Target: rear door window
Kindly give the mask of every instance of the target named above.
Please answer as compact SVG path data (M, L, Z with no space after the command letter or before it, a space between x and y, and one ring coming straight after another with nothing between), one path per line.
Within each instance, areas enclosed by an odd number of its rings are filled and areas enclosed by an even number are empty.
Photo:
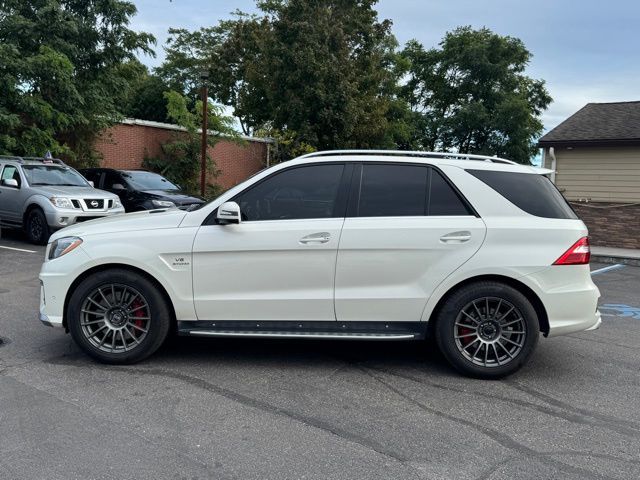
M404 164L363 164L359 187L359 191L356 215L361 217L432 216L449 216L472 215L471 211L455 190L437 170L427 166Z
M430 184L429 204L428 215L435 216L458 216L473 215L473 213L463 201L454 189L437 170L431 169L432 172Z
M505 198L518 207L531 215L547 218L574 219L578 218L566 200L552 182L545 176L538 174L482 170L467 170L467 172L479 179L492 188Z
M427 189L429 174L428 167L409 165L366 164L363 165L357 214L361 217L394 216L418 216L426 214L427 196Z

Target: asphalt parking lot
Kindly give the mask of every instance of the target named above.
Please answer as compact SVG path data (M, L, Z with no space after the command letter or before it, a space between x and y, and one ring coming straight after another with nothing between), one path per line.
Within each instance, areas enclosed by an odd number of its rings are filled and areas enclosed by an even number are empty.
M28 245L16 233L0 239L0 353L0 479L446 479L632 479L640 476L640 268L628 266L598 271L593 277L602 291L603 324L601 330L542 340L529 365L507 380L490 382L462 378L451 370L437 351L425 343L380 343L175 339L149 360L130 368L98 365L80 353L65 332L44 327L37 319L39 286L37 276L45 249ZM593 271L608 267L594 263Z

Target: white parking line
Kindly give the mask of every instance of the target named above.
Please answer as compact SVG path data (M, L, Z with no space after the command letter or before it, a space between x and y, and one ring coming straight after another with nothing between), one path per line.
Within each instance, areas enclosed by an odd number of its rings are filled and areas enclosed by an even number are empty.
M622 268L626 267L625 266L624 264L614 264L616 265L611 265L591 272L591 275L594 275L607 272L609 271L616 270Z
M0 248L3 249L5 249L15 251L30 253L37 253L36 251L24 249L16 248L12 247L2 246L0 244Z

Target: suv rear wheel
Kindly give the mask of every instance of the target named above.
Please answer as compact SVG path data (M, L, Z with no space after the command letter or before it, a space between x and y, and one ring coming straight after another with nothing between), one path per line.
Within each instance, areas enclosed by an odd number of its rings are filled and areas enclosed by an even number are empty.
M50 233L46 218L44 214L40 208L34 208L27 214L26 229L26 233L28 238L31 243L39 245L46 245L50 236Z
M539 327L538 318L534 308L524 295L512 287L498 282L479 282L464 286L447 299L445 304L437 315L435 327L436 339L443 354L452 365L463 374L474 377L492 379L503 377L515 372L523 366L535 349L539 335Z
M125 270L115 269L97 273L84 280L73 293L69 301L67 323L73 338L83 351L98 361L113 364L131 364L142 360L156 351L167 337L171 321L169 305L153 283L139 274Z

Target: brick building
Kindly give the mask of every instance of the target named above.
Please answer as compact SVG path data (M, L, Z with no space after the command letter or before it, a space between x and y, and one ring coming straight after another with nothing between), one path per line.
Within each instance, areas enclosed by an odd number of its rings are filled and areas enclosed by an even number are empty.
M176 132L185 131L180 127L169 124L133 119L127 119L106 130L96 144L96 149L102 156L101 167L124 169L133 169L140 168L145 157L156 157L161 155L161 145L170 140ZM225 189L231 188L269 164L269 146L272 141L268 139L249 137L242 137L244 141L242 145L226 140L220 140L213 148L209 147L209 155L215 161L217 169L221 171L217 178L209 178L210 183L216 183Z
M618 102L614 103L590 103L541 138L538 145L543 149L543 165L555 171L551 178L589 228L592 245L640 249L640 102Z

